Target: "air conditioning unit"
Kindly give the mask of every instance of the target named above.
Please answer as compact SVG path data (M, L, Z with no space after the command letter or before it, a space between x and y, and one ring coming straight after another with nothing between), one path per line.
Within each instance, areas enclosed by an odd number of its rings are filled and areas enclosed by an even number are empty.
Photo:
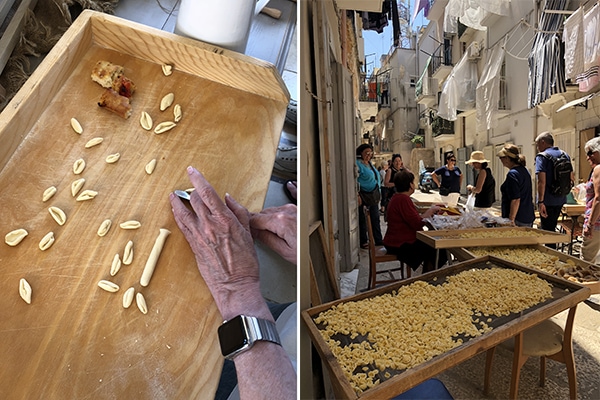
M472 61L478 60L480 57L480 46L478 42L472 42L470 46L467 49L467 58Z

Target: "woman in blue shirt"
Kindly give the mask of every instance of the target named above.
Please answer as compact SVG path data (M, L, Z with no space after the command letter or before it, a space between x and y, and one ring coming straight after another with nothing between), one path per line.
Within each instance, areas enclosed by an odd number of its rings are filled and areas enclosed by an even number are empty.
M510 220L513 225L525 227L532 227L535 217L532 196L532 182L530 172L525 168L526 164L525 157L519 153L518 147L514 145L507 145L497 154L501 162L509 170L505 180L501 187L502 198L501 203L502 217Z
M381 178L380 174L371 162L373 155L373 147L369 144L362 144L356 150L356 155L357 179L359 187L359 231L361 248L368 248L368 236L364 210L363 207L367 207L370 214L372 228L374 237L369 239L373 240L376 246L383 245L382 235L380 225L380 221L379 204L365 204L365 196L360 196L361 192L370 193L377 191L380 199Z
M432 177L440 189L440 195L447 195L450 193L460 193L460 190L462 183L463 176L461 171L456 165L456 158L453 153L448 153L446 156L446 165L443 166L435 170Z

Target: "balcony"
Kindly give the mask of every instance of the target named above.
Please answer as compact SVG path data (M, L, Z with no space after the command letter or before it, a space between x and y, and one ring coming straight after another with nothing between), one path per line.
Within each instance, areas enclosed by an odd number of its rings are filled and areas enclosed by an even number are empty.
M351 10L373 12L381 12L383 0L337 0L337 5L340 9L347 10Z
M449 0L429 0L429 12L425 17L430 21L435 21L439 20L444 13Z
M470 43L473 39L478 31L475 29L462 24L459 19L458 26L458 35L459 39L461 42Z
M436 79L424 76L416 83L415 94L417 104L422 104L429 108L431 108L437 104L437 100L438 86Z
M453 68L452 61L452 46L450 40L445 39L443 44L440 45L434 52L432 56L431 64L431 68L432 72L431 76L439 82L443 82L448 76L451 72Z
M454 138L454 122L446 120L440 117L436 116L437 117L432 118L431 126L432 130L432 135L435 141L441 141Z

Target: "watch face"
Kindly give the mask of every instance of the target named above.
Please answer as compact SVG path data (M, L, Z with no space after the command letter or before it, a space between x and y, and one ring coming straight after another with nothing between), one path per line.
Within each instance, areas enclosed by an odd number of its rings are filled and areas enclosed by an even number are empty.
M223 324L218 328L218 333L222 355L225 356L229 355L243 348L249 344L249 340L246 331L245 325L241 316L237 316Z

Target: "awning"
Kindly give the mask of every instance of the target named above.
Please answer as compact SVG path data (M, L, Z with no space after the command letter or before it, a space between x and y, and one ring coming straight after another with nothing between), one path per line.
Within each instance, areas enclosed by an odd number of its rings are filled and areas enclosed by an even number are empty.
M573 100L569 102L568 102L559 108L558 108L556 112L559 112L564 110L570 107L576 106L587 101L600 94L600 91L582 97L578 99Z

